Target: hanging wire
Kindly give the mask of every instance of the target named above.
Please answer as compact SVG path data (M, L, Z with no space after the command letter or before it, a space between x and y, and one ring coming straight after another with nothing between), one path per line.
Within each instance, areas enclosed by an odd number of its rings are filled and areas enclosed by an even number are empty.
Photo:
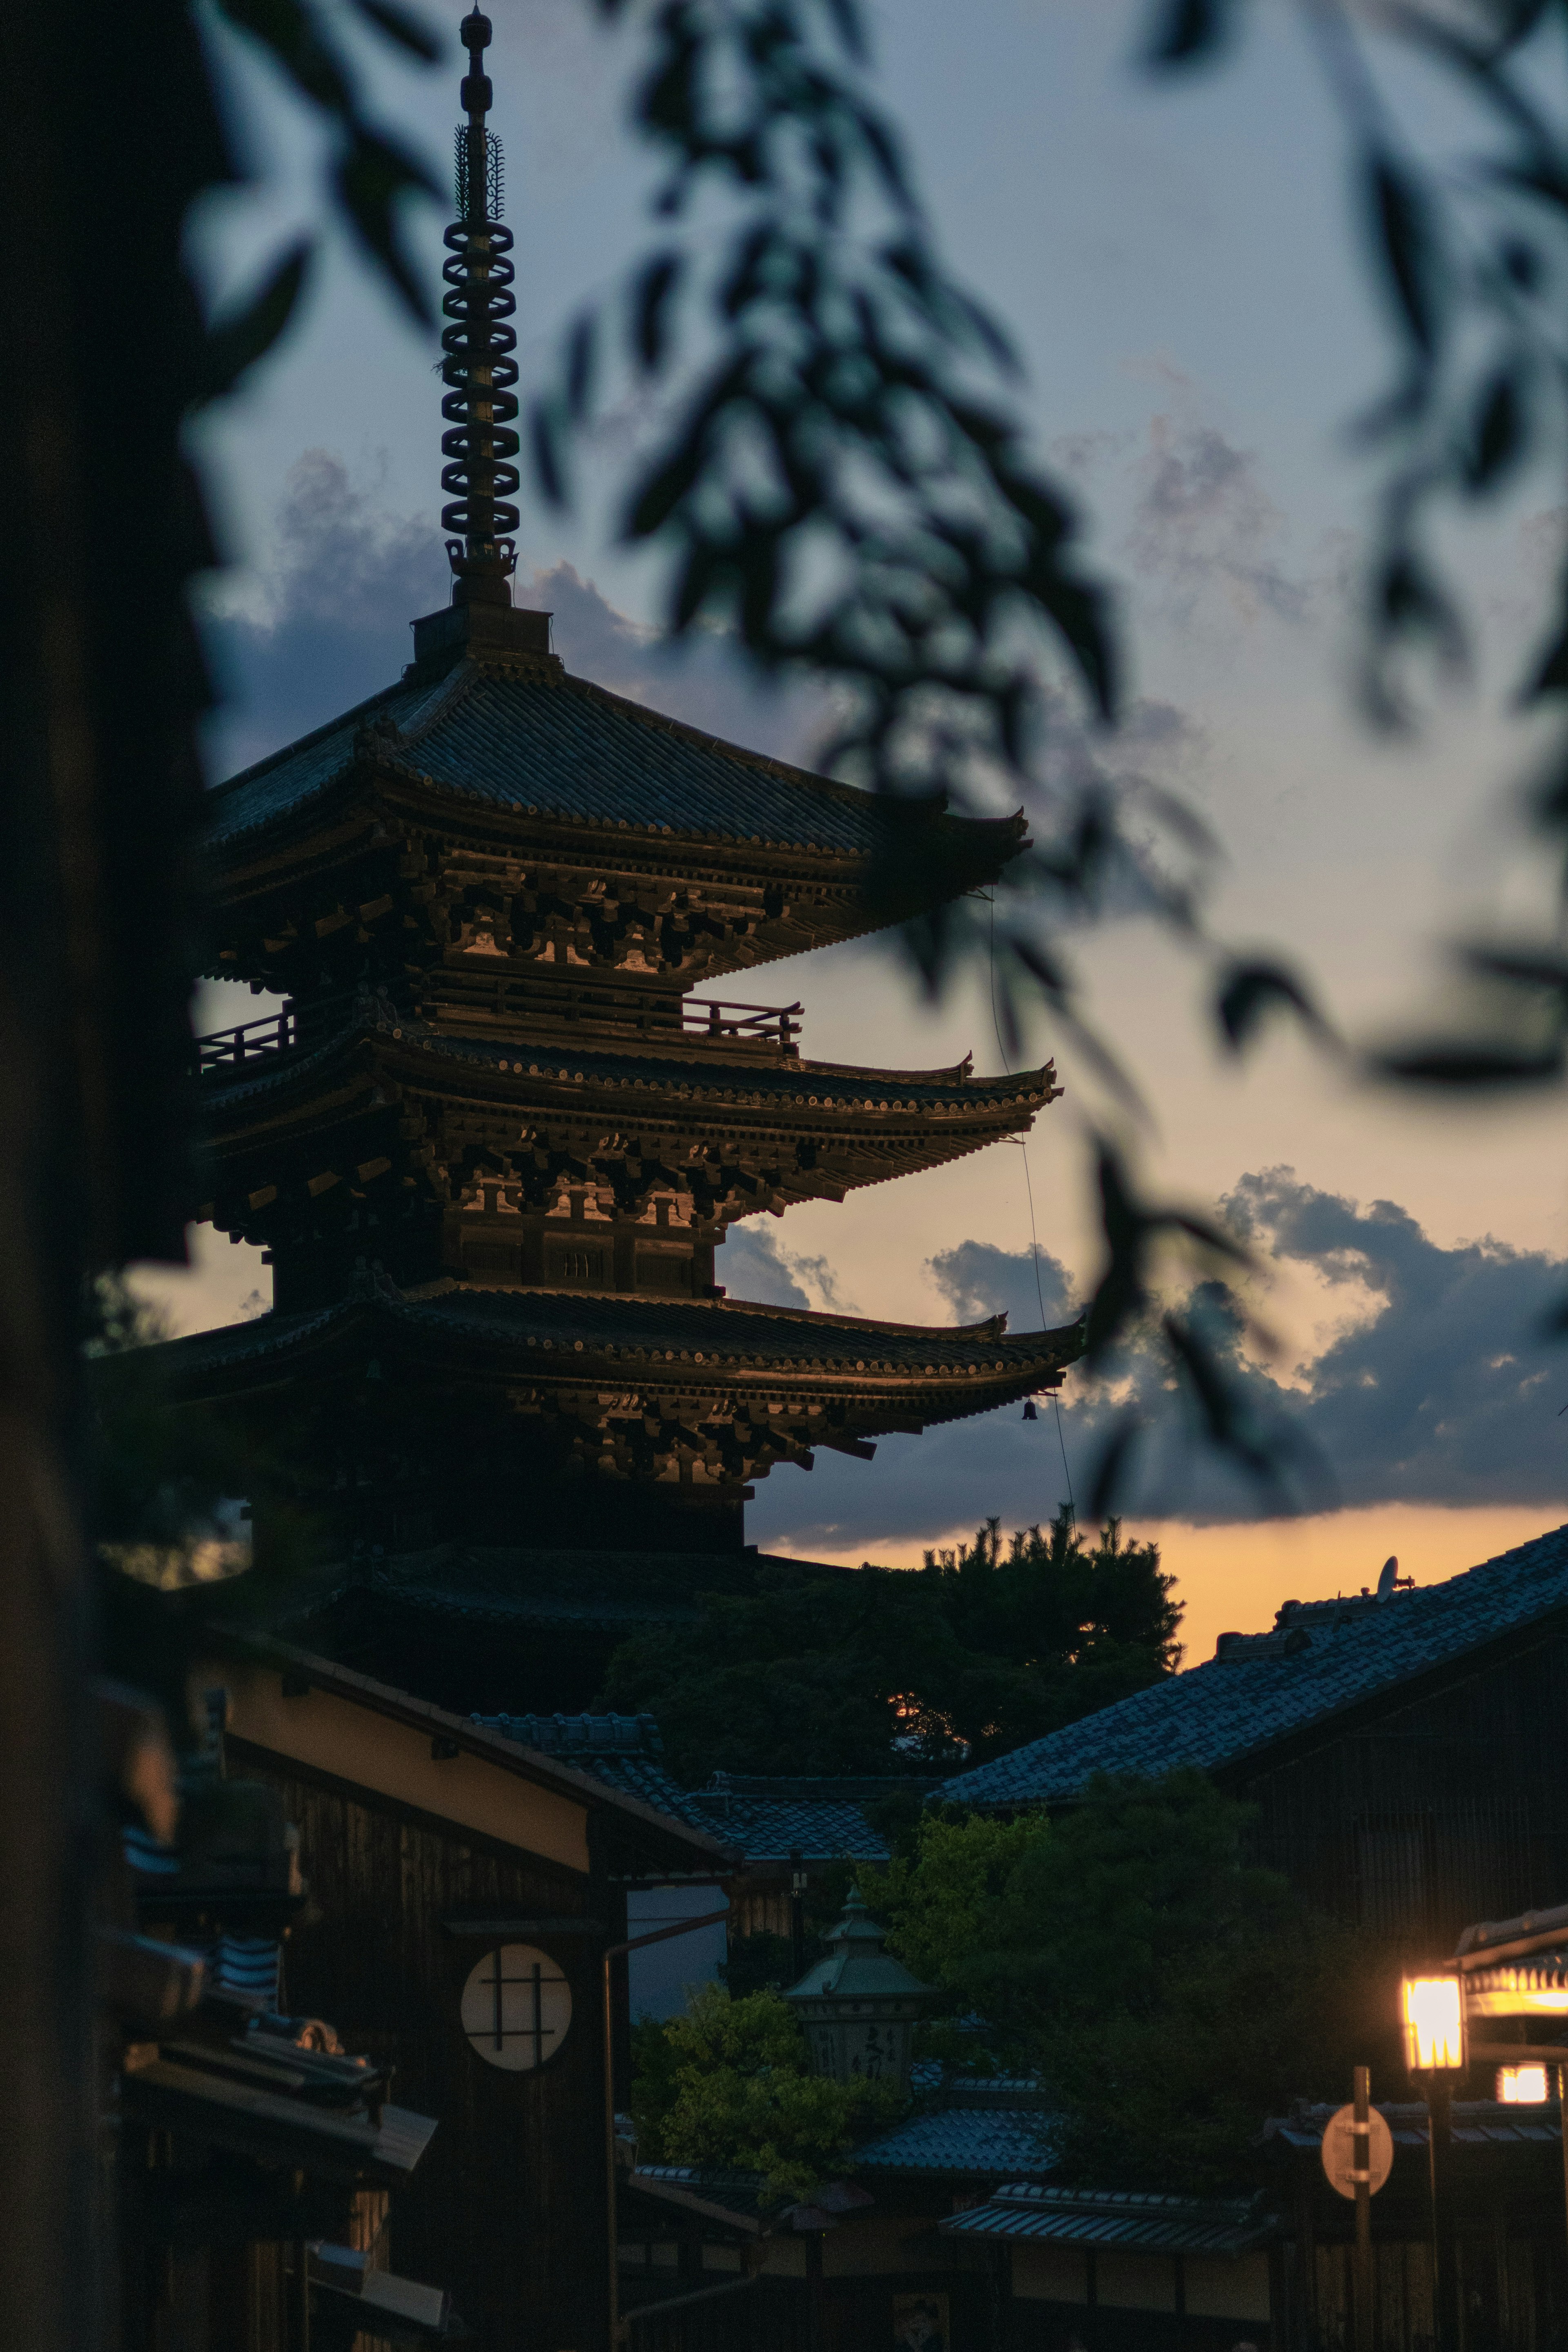
M1023 1157L1031 1234L1031 1262L1034 1273L1042 1330L1046 1322L1039 1263L1039 1248L1026 1139L1010 1138ZM996 1000L994 940L994 896L987 894L989 915L989 990L994 1029L1004 1072L1010 1076L1012 1073L1001 1035ZM1072 1522L1076 1527L1076 1503L1066 1446L1059 1397L1054 1390L1051 1396L1068 1491L1068 1507Z

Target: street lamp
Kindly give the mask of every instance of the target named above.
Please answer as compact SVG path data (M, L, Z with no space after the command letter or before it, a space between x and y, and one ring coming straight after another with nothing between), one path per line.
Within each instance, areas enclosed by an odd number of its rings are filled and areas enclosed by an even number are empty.
M1453 2079L1468 2066L1465 1990L1458 1972L1404 1978L1401 1986L1401 2007L1406 2065L1424 2091L1428 2111L1429 2170L1433 2239L1434 2312L1436 2352L1458 2352L1458 2279L1451 2217L1451 2102Z
M1467 2064L1464 2001L1460 1979L1455 1974L1404 1978L1401 1989L1405 2061L1408 2072L1416 2075L1446 2074L1463 2070Z

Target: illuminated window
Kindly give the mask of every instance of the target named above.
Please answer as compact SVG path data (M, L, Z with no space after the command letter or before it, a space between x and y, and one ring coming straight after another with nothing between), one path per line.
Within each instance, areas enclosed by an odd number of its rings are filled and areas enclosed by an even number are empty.
M508 1944L489 1952L471 1971L461 1997L461 2025L476 2053L489 2064L507 2071L532 2071L556 2053L569 2031L572 2013L571 1988L556 1964L541 1951L521 1944Z
M1533 2063L1502 2066L1497 2070L1496 2095L1499 2101L1507 2104L1534 2105L1547 2103L1550 2094L1547 2069L1543 2063Z

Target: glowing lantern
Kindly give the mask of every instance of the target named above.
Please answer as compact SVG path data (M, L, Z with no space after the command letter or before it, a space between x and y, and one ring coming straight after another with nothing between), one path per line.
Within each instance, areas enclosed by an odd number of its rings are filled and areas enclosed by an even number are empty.
M1466 2065L1464 2000L1460 1980L1456 1975L1407 1978L1401 1982L1402 2008L1406 2065L1411 2074L1437 2074L1461 2071Z

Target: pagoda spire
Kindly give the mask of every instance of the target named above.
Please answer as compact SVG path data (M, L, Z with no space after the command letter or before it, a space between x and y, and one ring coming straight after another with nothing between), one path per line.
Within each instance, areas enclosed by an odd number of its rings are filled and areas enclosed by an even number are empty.
M456 203L459 217L446 230L445 313L442 414L450 427L443 436L442 488L454 495L442 512L456 604L509 605L516 546L508 535L520 524L519 509L509 502L521 485L514 459L521 445L510 421L517 417L515 331L508 322L515 310L510 232L502 223L502 155L499 138L485 125L494 91L481 61L493 32L489 20L475 7L458 27L469 61L459 92L468 121L456 132Z

